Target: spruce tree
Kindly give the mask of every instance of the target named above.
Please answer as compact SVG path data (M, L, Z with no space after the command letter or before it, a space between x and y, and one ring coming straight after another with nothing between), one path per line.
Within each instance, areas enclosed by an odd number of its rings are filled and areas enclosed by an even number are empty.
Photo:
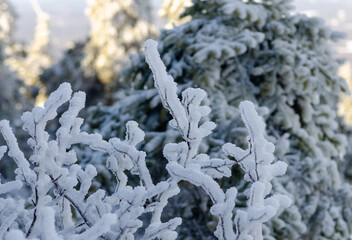
M67 50L61 60L56 64L44 71L40 78L41 82L46 86L48 94L55 90L62 82L70 82L75 91L81 90L87 93L87 106L93 105L100 101L108 102L113 91L110 89L116 89L120 84L120 71L129 64L128 54L138 53L141 48L143 41L149 37L155 35L157 31L154 25L153 10L151 1L139 0L130 0L126 1L112 0L89 0L85 11L91 26L89 37L86 41L80 42L76 42L73 47Z
M337 75L339 63L334 58L331 42L339 39L340 35L326 27L321 19L291 13L292 7L290 0L213 0L207 1L193 0L193 4L182 14L193 18L189 22L161 33L159 51L168 71L182 88L190 86L204 88L208 94L207 103L213 108L210 117L218 126L214 133L200 148L211 156L217 157L220 153L220 146L225 142L236 142L237 137L246 135L236 107L243 100L249 100L266 107L259 109L266 121L268 137L276 144L276 158L289 164L288 173L273 184L276 191L290 194L294 200L293 206L266 224L263 230L268 239L349 239L352 232L352 196L351 187L340 173L339 168L346 151L347 141L341 131L345 124L337 117L337 105L340 93L348 91L344 80ZM131 82L132 88L120 89L116 94L116 103L112 106L97 106L91 110L88 128L101 133L106 137L123 136L125 123L131 119L135 119L146 133L146 143L141 147L148 152L152 152L149 159L159 157L160 161L149 162L149 167L157 172L165 160L160 148L166 143L177 140L179 136L168 124L170 117L162 108L160 99L153 87L152 77L144 60L143 53L139 53L124 73L124 78ZM199 189L189 187L184 183L189 192L173 200L170 215L181 214L184 220L179 231L183 239L212 239L209 229L214 227L216 219L211 219L207 213L208 200ZM242 172L235 168L235 176L222 184L235 185L239 188L245 184L241 179ZM86 153L87 160L95 162L100 158ZM242 203L246 194L238 195L238 202ZM242 146L247 145L243 139Z
M35 99L37 104L43 103L45 99L45 89L39 81L39 77L42 72L52 64L52 58L50 52L50 26L49 22L50 18L48 14L42 10L37 0L32 0L31 3L37 18L34 34L34 38L30 44L21 44L16 42L12 47L12 54L6 60L6 64L10 67L11 71L15 72L27 87L26 95L28 100L33 101Z
M190 20L190 16L186 17L180 18L180 16L183 12L185 8L191 5L191 0L180 0L176 1L170 0L163 0L162 3L161 10L160 8L158 15L166 21L164 28L172 28L175 26L185 23Z
M127 53L136 53L140 50L142 42L149 36L156 34L157 30L153 25L154 21L152 3L150 0L129 0L125 1L107 0L89 0L86 14L90 21L91 28L90 37L85 50L86 55L82 64L87 70L93 68L101 82L108 83L115 79L118 72L128 64Z
M28 153L29 149L26 142L26 136L21 127L20 117L22 113L32 107L34 102L30 95L30 91L24 83L23 79L20 78L17 73L11 70L6 61L15 54L14 45L16 44L13 38L13 33L15 28L16 14L11 4L6 0L0 0L0 119L6 119L10 120L13 128L18 136L18 141L25 153ZM4 157L3 161L0 161L1 179L14 177L15 164L4 160L8 157ZM0 139L0 145L4 144L3 139Z
M47 68L51 65L52 59L50 53L50 26L49 22L50 18L48 14L42 10L40 6L36 0L32 0L31 3L34 11L37 17L37 22L35 28L33 41L27 46L21 46L20 44L16 44L13 55L7 60L7 64L11 67L12 70L17 72L21 79L22 78L26 85L31 86L40 86L39 75L42 73L43 69ZM16 48L20 48L19 52Z
M13 52L13 43L14 45L13 35L15 20L15 13L10 3L6 0L0 0L0 118L15 119L19 117L19 113L26 109L30 104L26 100L24 93L27 92L23 83L14 72L11 71L5 62L8 58L12 56Z

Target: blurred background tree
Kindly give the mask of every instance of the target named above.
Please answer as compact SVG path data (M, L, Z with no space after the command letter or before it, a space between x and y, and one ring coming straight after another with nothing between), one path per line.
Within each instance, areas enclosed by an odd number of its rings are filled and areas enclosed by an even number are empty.
M288 174L274 185L276 191L288 190L295 200L295 205L267 224L264 231L277 239L348 239L351 233L352 218L349 213L352 208L349 200L352 192L343 175L339 173L339 165L342 161L346 151L347 141L341 130L345 126L337 115L337 105L341 94L349 91L344 79L337 75L339 63L334 56L331 43L341 38L341 33L332 31L319 19L292 13L293 6L290 1L283 0L277 1L268 0L258 1L228 1L222 0L206 1L194 0L192 4L182 15L192 18L177 27L161 32L159 50L169 72L183 88L190 86L204 88L208 94L208 101L212 109L210 116L218 125L214 135L201 148L211 156L220 157L219 148L225 142L232 142L244 133L236 109L240 101L248 99L268 108L262 111L269 129L268 133L276 144L276 157L289 163ZM137 119L146 134L147 143L140 147L150 153L149 167L155 171L162 169L163 161L161 149L165 143L176 141L179 136L167 124L170 119L162 107L153 85L151 76L142 53L134 58L130 66L125 69L123 78L131 82L131 88L119 89L116 94L116 103L112 106L98 106L91 109L88 122L90 130L102 133L106 138L114 136L122 137L125 122L131 119ZM199 189L184 184L184 193L170 202L170 216L177 215L182 216L184 223L179 230L182 238L212 238L210 233L215 221L208 216L207 199ZM231 179L221 184L241 186L244 184L240 179ZM88 162L97 162L101 157L85 152ZM239 204L246 197L243 192L238 198ZM240 176L241 172L235 169L235 175ZM164 173L160 171L157 175L162 178Z
M29 110L34 104L34 100L31 95L29 89L25 84L24 79L23 79L7 65L7 60L16 55L16 44L13 38L14 26L16 17L12 5L6 0L0 0L0 119L7 119L11 121L12 126L16 131L18 135L18 140L25 152L29 150L25 140L24 133L21 128L22 125L20 119L21 114L25 111ZM4 178L13 177L14 173L15 165L12 161L6 161L6 156L0 163L0 169L1 173L0 178ZM4 145L4 140L0 137L0 146Z
M6 60L6 64L11 68L11 70L17 73L19 77L23 80L25 85L29 87L30 92L27 92L27 95L32 95L31 98L36 98L37 105L43 103L45 99L45 87L39 82L39 76L43 71L45 69L51 66L52 62L52 57L50 53L50 26L49 21L50 19L49 15L42 10L37 0L31 0L32 7L36 14L37 18L37 22L35 28L33 41L28 45L16 43L13 46L14 53Z
M155 26L155 18L153 14L153 9L151 1L139 0L122 1L110 0L90 0L86 9L86 14L90 22L91 28L89 38L85 41L75 43L73 47L67 51L62 59L52 67L47 69L41 77L41 80L46 87L48 93L54 90L63 82L70 82L75 91L82 90L87 93L87 106L96 104L98 101L109 102L111 98L111 94L120 86L120 71L129 64L129 54L136 54L140 50L144 40L157 35L158 30Z
M0 3L0 118L14 120L19 117L22 112L32 105L27 102L26 89L24 82L20 80L18 75L12 71L10 69L5 62L14 55L14 41L13 36L15 20L15 15L14 10L12 6L9 2L5 0L1 0Z

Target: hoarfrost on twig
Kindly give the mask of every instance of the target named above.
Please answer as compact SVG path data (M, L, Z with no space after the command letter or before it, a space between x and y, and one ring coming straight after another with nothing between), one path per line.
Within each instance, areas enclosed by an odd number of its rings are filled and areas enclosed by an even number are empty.
M175 217L165 222L161 220L162 213L170 198L178 194L180 190L178 183L183 180L203 188L213 202L210 212L218 218L215 236L219 239L231 240L236 239L262 239L262 223L274 216L281 207L288 207L291 201L287 196L275 194L268 197L272 187L270 183L273 178L285 173L287 165L280 161L273 163L274 145L265 139L265 123L258 115L253 104L247 101L241 103L240 108L242 118L248 131L248 149L244 150L228 143L223 146L224 153L235 160L214 158L200 152L199 146L204 138L211 134L216 125L207 118L211 108L200 105L207 94L201 89L189 88L181 92L182 100L178 97L177 86L172 77L168 75L157 51L157 43L149 39L145 44L146 59L154 75L155 84L163 104L172 115L171 126L178 130L183 138L183 142L166 144L163 152L168 162L166 168L170 175L167 180L154 184L146 164L146 153L135 148L143 140L145 135L136 122L130 120L126 125L126 136L124 140L113 138L107 141L98 134L90 134L79 130L84 120L78 117L79 112L85 106L85 94L81 92L72 93L70 84L65 83L49 96L43 107L37 107L22 115L23 127L30 135L28 143L33 150L32 155L27 160L19 146L7 120L0 121L0 131L8 146L0 146L0 159L6 152L16 163L16 180L0 184L0 237L7 239L92 239L134 239L136 231L144 226L140 216L150 211L152 218L145 223L142 239L177 239L176 227L182 223L181 218ZM84 168L80 165L73 147L79 143L106 154L106 168L112 172L116 179L114 191L109 194L101 189L94 189L91 184L98 173L95 165L87 164ZM248 197L247 210L236 210L236 217L233 216L237 191L235 186L223 191L216 179L231 176L231 167L235 164L239 164L245 172L245 179L252 183L246 192ZM68 102L69 107L59 120L61 125L53 137L45 130L48 122L56 117L58 108ZM139 177L140 185L132 187L128 183L128 172ZM14 198L9 192L23 191L22 200ZM23 185L27 187L30 196L26 196Z

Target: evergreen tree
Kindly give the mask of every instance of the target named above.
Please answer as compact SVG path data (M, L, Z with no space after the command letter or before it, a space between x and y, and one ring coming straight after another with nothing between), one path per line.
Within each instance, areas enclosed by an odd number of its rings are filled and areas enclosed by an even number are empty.
M12 6L7 0L0 0L0 119L6 119L11 120L11 123L18 136L18 141L21 146L25 153L28 153L29 149L26 142L26 137L21 127L20 117L23 112L31 108L34 102L29 93L31 93L17 73L13 72L6 63L8 59L15 55L14 45L16 44L13 38L13 34L16 16ZM2 174L0 175L0 179L6 178L15 176L13 172L15 164L4 160L0 162L0 167ZM0 146L4 143L3 139L0 139Z
M15 71L17 71L20 77L24 80L26 85L31 86L40 84L38 77L44 69L50 66L52 60L49 52L50 40L50 34L49 15L42 10L40 6L36 0L32 0L31 2L34 10L37 16L37 23L35 29L34 38L31 44L27 46L22 46L21 53L23 54L14 54L7 60L7 64Z
M12 37L14 28L15 18L15 14L13 9L9 2L5 0L0 0L0 118L13 119L19 118L19 113L26 109L30 104L27 103L26 98L24 94L26 91L25 87L23 83L17 76L15 73L13 73L5 63L6 59L12 56L13 50L13 46L14 42Z
M27 98L34 98L38 104L42 103L45 99L45 88L41 84L39 80L39 75L52 64L52 58L50 52L50 26L49 22L50 18L48 14L42 10L37 0L31 0L31 3L37 17L37 22L35 27L34 38L30 45L26 45L15 43L12 48L12 55L5 61L12 71L17 73L17 74L28 88L27 93L26 91Z
M0 60L2 64L6 56L5 53L7 52L8 54L9 50L9 46L12 41L13 27L14 29L15 14L13 8L8 2L7 0L1 0L0 3L0 55Z
M155 35L157 31L154 25L152 2L149 0L129 0L125 1L107 0L89 0L86 13L90 21L91 27L90 37L85 50L86 57L82 65L88 69L94 69L98 75L101 82L108 83L115 79L118 72L128 64L126 56L130 53L136 53L141 49L141 45L145 39L149 36Z
M180 18L180 16L183 12L185 8L185 7L189 7L191 5L191 1L189 0L180 0L176 1L170 0L163 0L162 3L161 9L159 11L159 15L166 20L166 24L165 24L164 28L172 28L175 26L185 23L190 20L190 16L186 17Z
M156 35L157 30L154 26L153 9L152 2L144 0L130 0L126 1L110 0L89 0L86 12L91 25L91 29L89 39L82 43L76 43L73 48L68 50L60 61L52 67L46 70L41 77L41 82L47 86L47 93L53 92L62 82L70 82L75 91L82 90L87 92L88 106L95 104L103 99L109 101L112 90L120 85L119 78L120 80L119 72L129 64L128 58L128 54L136 53L140 51L142 42L149 37Z
M207 1L193 0L193 5L184 12L183 16L190 16L192 20L173 29L162 31L159 50L169 72L182 88L191 86L204 88L209 96L207 100L213 110L209 117L219 125L213 134L200 148L211 156L217 157L221 145L225 142L236 142L236 137L246 135L240 122L239 113L236 109L240 101L247 99L267 108L261 108L261 113L265 117L269 136L276 145L276 158L285 161L289 165L287 174L272 185L276 191L285 192L286 188L295 201L293 206L266 224L263 230L269 239L350 239L352 222L351 188L339 171L339 165L343 160L347 143L346 138L339 132L344 125L337 117L337 104L340 93L348 91L344 79L337 76L338 63L334 58L330 42L339 39L340 35L328 29L320 19L297 14L291 14L292 5L290 0L213 0ZM133 59L132 63L125 71L124 78L132 83L132 88L120 89L116 94L116 102L112 107L98 106L90 111L89 129L101 132L106 138L114 136L122 137L125 131L124 126L129 119L135 119L146 133L146 143L141 145L143 149L151 153L149 159L159 157L160 161L149 162L149 167L158 172L163 161L161 146L180 137L168 124L170 117L162 108L160 99L153 87L152 77L141 53ZM205 239L212 238L209 229L213 229L214 221L207 214L208 199L196 188L189 187L189 193L174 199L174 211L169 215L182 214L183 222L180 232L183 239ZM237 168L235 176L222 184L245 185L240 179L241 173ZM99 157L85 152L88 161L97 162ZM243 202L244 194L238 194L238 202Z
M104 86L99 80L95 74L91 75L87 75L85 72L85 68L83 68L81 64L85 56L84 53L85 43L75 43L75 45L64 53L64 57L60 61L44 71L42 75L40 75L40 80L43 85L45 85L47 94L53 92L59 85L65 81L71 83L74 90L84 90L87 95L87 106L89 106L97 103L98 100L103 98Z

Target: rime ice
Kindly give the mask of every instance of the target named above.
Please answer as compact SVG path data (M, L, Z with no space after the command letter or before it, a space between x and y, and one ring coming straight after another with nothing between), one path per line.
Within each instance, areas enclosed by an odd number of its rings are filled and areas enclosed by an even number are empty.
M8 146L0 146L0 158L6 153L15 161L17 168L15 181L0 184L0 220L0 237L6 239L72 239L76 240L113 239L135 239L137 230L146 224L141 239L177 239L176 229L182 222L181 218L175 217L165 222L161 220L162 213L169 199L180 192L179 181L184 180L203 188L214 203L209 212L218 217L217 229L214 233L217 238L225 240L242 239L262 240L262 223L274 216L280 208L289 206L291 201L286 195L273 194L269 197L272 179L285 173L287 165L279 161L273 164L274 145L265 138L265 124L258 115L253 104L247 100L240 105L241 116L249 133L248 139L249 145L247 150L241 149L230 143L223 145L224 152L235 160L214 158L200 152L200 146L203 139L212 133L216 124L206 119L210 111L210 107L200 105L206 96L204 89L187 88L181 92L182 100L179 99L177 86L172 77L166 73L166 69L157 51L157 43L149 39L145 44L146 59L154 75L155 84L164 107L168 109L173 118L169 123L183 136L183 141L178 143L169 143L164 148L163 154L169 162L166 167L170 176L167 180L154 184L146 164L146 153L135 148L144 139L145 135L134 120L126 123L126 139L111 138L106 142L101 135L82 132L80 128L83 122L78 116L79 111L84 108L85 96L83 92L72 93L70 84L65 83L49 96L43 107L37 107L22 115L23 127L30 135L28 142L33 151L29 159L25 158L7 121L0 121L0 131ZM103 152L107 157L106 169L112 172L115 177L115 190L109 194L101 189L92 189L92 183L98 172L93 164L80 165L73 146L78 144L85 145L95 151ZM235 187L223 190L215 179L231 176L231 167L238 163L246 173L245 178L251 185L247 192L248 201L246 210L237 210L233 217L237 192ZM57 109L68 101L69 107L59 120L60 126L53 138L46 130L47 122L57 117ZM141 184L133 187L129 185L127 171L139 177ZM23 191L23 184L30 190L29 199L23 192L24 199L18 199L10 192ZM143 224L141 216L151 212L151 219Z

